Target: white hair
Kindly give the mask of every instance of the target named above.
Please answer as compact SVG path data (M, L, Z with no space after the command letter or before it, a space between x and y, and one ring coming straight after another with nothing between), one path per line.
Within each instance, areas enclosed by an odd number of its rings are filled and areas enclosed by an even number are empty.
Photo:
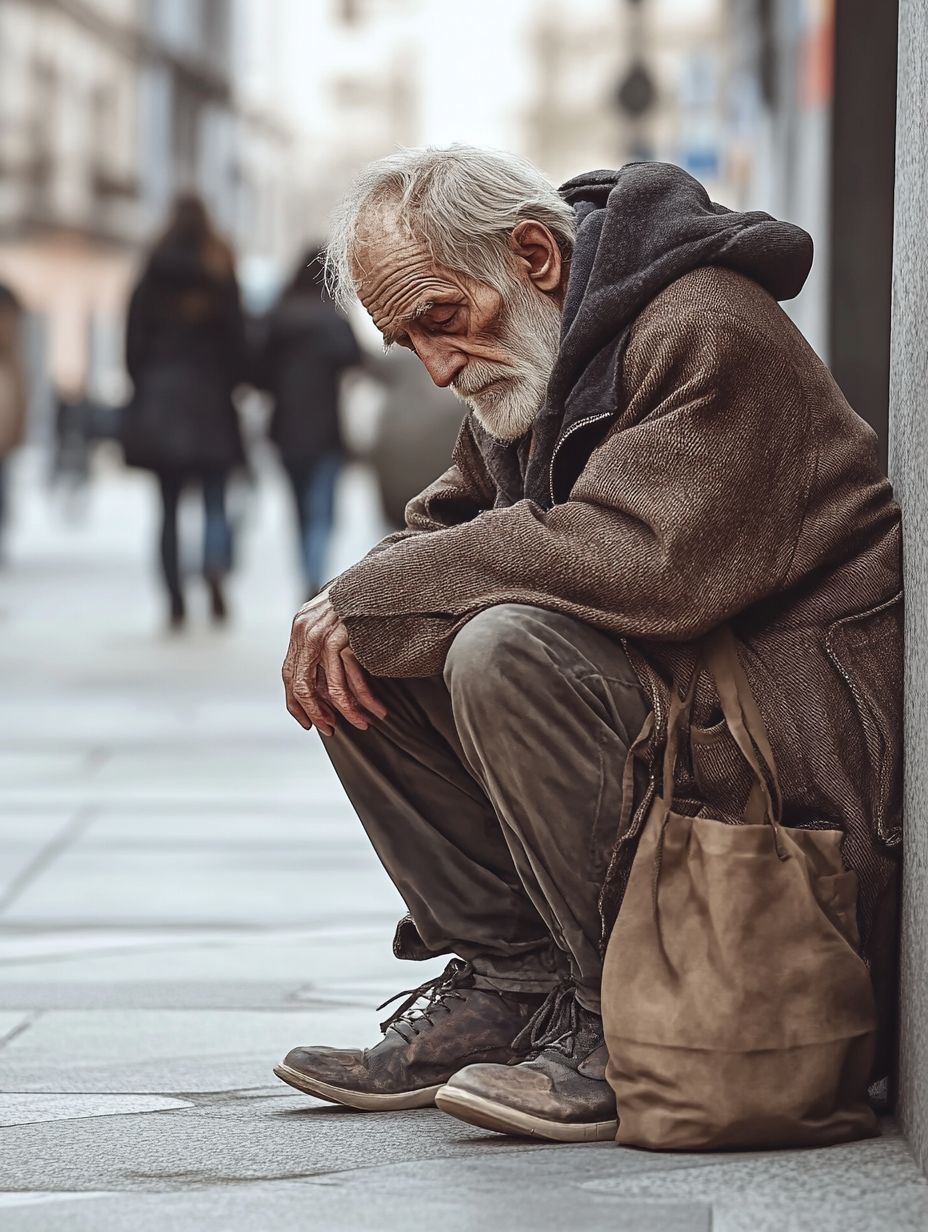
M526 160L505 152L455 144L448 147L407 148L369 164L355 180L333 216L326 258L326 285L333 298L344 306L353 301L356 292L352 275L360 222L369 211L383 205L395 207L397 223L410 237L423 244L440 265L503 292L511 285L512 264L507 239L521 221L539 221L552 232L565 258L572 253L576 226L574 211L536 167Z

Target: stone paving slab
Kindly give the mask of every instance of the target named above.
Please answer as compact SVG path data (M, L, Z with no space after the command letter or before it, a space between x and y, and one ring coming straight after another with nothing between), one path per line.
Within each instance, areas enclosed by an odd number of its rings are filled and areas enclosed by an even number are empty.
M13 1033L17 1031L22 1025L25 1019L21 1009L27 1007L20 1007L19 1011L0 1011L0 1046L5 1045Z
M369 1011L373 984L368 981L360 988L356 983L330 984L324 989L308 983L295 986L292 981L165 981L151 979L141 982L98 983L94 981L42 983L0 983L0 1006L36 1011L53 1010L129 1009L138 1010L267 1010L300 1012L309 1009L357 1008ZM395 981L378 981L380 1001L393 994ZM0 1039L4 1034L4 1022L21 1020L22 1014L0 1012Z
M172 1097L194 1104L183 1110L17 1126L2 1130L3 1189L145 1189L162 1192L187 1185L243 1184L274 1179L286 1180L450 1156L457 1158L500 1151L500 1137L471 1129L432 1109L403 1113L366 1113L321 1103L281 1085L244 1091L176 1091ZM505 1139L502 1151L520 1155L547 1148Z
M334 910L342 896L334 874L351 879L358 889L352 917L363 919L366 908L379 919L384 913L383 875L366 854L356 859L348 855L336 864L327 852L317 862L305 844L277 851L272 847L245 851L231 847L216 851L107 850L76 847L64 854L47 874L26 888L6 914L9 924L71 922L121 927L157 924L170 917L182 925L259 921L266 925L323 917ZM150 881L147 895L141 900L135 887L141 878ZM394 907L394 920L403 912L401 902Z
M396 921L395 911L343 917L339 927L333 927L329 918L307 919L305 927L266 929L234 926L174 929L101 927L30 931L27 925L0 935L0 1007L12 1003L6 998L20 995L23 983L66 985L97 982L102 1005L118 1003L122 985L142 983L184 985L191 1005L212 983L236 984L249 999L248 985L285 980L297 998L355 999L353 990L361 979L369 989L368 1004L377 1004L399 986L417 985L443 967L440 962L418 965L412 971L399 968L388 947ZM85 993L78 1008L93 1008ZM38 990L36 996L52 995Z
M225 1232L232 1226L253 1232L266 1232L270 1226L277 1232L380 1232L407 1227L412 1220L456 1232L485 1232L487 1227L511 1230L531 1229L535 1232L560 1232L574 1225L597 1232L711 1232L710 1208L698 1203L627 1202L560 1188L548 1193L513 1182L465 1200L440 1188L415 1185L403 1176L404 1189L372 1193L365 1187L315 1182L258 1188L246 1194L208 1189L195 1195L149 1198L142 1196L102 1195L66 1208L68 1232L121 1232L130 1227L141 1232L163 1232L164 1227L200 1229L206 1232ZM8 1232L60 1230L62 1209L58 1203L49 1209L4 1210L4 1225Z
M324 1170L332 1155L305 1150L295 1164L297 1170L273 1184L254 1175L252 1184L218 1185L209 1177L211 1157L197 1173L170 1173L168 1153L159 1150L147 1172L133 1171L128 1179L149 1192L120 1194L119 1179L95 1172L100 1191L109 1195L68 1210L68 1232L106 1232L131 1226L145 1232L158 1226L211 1230L332 1229L374 1232L426 1222L453 1230L590 1228L650 1232L879 1232L921 1232L928 1218L928 1186L914 1172L911 1156L899 1138L891 1134L878 1142L816 1151L718 1156L655 1155L602 1144L576 1147L538 1146L476 1134L469 1139L442 1134L437 1112L368 1116L347 1112L312 1114L315 1129L334 1117L348 1124L349 1136L325 1126L337 1167ZM20 1223L13 1208L3 1213L5 1229L54 1227L31 1208ZM358 1163L353 1122L361 1117L382 1123L363 1127L372 1149L366 1165ZM381 1162L400 1138L422 1157L401 1162ZM212 1128L239 1150L228 1107ZM130 1169L142 1153L150 1161L153 1143L133 1136L137 1150L125 1160ZM267 1121L261 1116L251 1140L260 1156ZM428 1158L429 1136L420 1131L434 1129L443 1153ZM186 1134L204 1113L181 1113ZM61 1126L40 1127L45 1148L49 1132ZM283 1114L272 1107L265 1110L270 1121Z
M190 1102L167 1097L136 1094L82 1094L0 1093L0 1127L5 1127L56 1121L171 1110L190 1106Z
M40 1014L27 1031L15 1037L4 1048L0 1065L14 1077L17 1069L49 1058L59 1067L78 1068L115 1062L124 1064L186 1058L214 1058L254 1053L268 1057L272 1064L296 1042L327 1037L334 1046L345 1046L377 1031L375 1017L368 1009L297 1009L282 1013L239 1009L205 1010L145 1010L112 1008L83 1011L69 1010Z

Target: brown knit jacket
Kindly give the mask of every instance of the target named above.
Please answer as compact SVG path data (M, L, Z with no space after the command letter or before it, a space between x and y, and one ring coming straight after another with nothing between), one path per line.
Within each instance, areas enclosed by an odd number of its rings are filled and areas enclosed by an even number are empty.
M632 325L622 371L623 411L591 454L568 499L546 511L526 499L509 503L493 485L471 420L465 421L450 470L407 507L407 528L339 577L331 596L360 661L375 675L420 676L440 672L451 640L469 618L491 605L515 601L565 613L621 637L655 707L656 733L645 758L656 768L670 688L686 686L695 662L694 638L730 620L779 765L787 825L845 829L845 860L861 876L859 926L883 1006L890 1004L894 961L896 858L900 838L901 674L900 514L878 465L874 433L850 408L827 370L774 299L753 280L720 268L701 268L678 279L652 301ZM747 768L725 727L711 682L700 682L688 752L678 771L677 808L738 821L751 787ZM618 908L649 793L618 840L602 903L606 933Z

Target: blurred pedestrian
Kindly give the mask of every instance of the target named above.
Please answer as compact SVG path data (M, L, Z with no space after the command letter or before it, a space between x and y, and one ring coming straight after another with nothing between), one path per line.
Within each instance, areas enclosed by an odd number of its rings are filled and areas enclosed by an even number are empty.
M377 476L384 516L393 529L405 527L405 510L408 503L451 465L452 452L465 414L460 402L450 390L435 385L424 366L414 353L403 348L395 347L369 367L386 387L386 395L371 459Z
M302 566L308 597L313 597L323 584L326 554L333 525L335 487L344 452L339 422L339 383L343 371L361 363L361 354L349 323L323 295L321 258L323 250L316 247L305 254L295 274L267 318L264 341L254 378L274 396L270 433L292 485L300 532Z
M0 533L4 526L7 501L8 471L7 457L22 438L26 412L26 382L21 361L20 335L22 314L21 306L13 291L4 284L0 284Z
M203 572L210 591L212 617L219 622L227 617L223 581L232 564L232 537L225 506L228 473L245 461L232 390L246 376L245 328L231 249L214 230L202 201L190 195L178 198L168 228L154 248L130 303L126 343L127 365L136 393L126 412L122 435L127 463L154 471L160 479L164 516L161 540L163 573L169 594L171 625L179 628L186 616L180 569L177 527L178 504L184 487L193 481L201 486L205 510Z

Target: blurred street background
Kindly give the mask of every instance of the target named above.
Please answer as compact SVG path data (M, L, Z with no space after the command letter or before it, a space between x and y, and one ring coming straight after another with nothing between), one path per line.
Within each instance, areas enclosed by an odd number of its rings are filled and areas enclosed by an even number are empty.
M775 1177L760 1160L728 1160L711 1174L681 1160L619 1163L610 1145L585 1149L586 1171L568 1196L564 1150L475 1132L432 1111L365 1117L306 1098L274 1081L269 1068L296 1043L373 1044L379 1001L435 972L393 960L389 938L403 906L374 858L318 743L285 714L278 674L294 612L306 596L401 522L404 503L446 467L462 411L408 356L386 356L363 314L339 321L299 273L325 236L327 215L360 166L403 145L461 141L523 153L557 182L588 169L655 157L681 164L733 209L761 208L808 228L817 244L815 270L790 312L885 445L892 212L896 13L891 0L394 0L0 0L0 1165L0 1221L7 1230L379 1228L437 1213L450 1230L479 1226L697 1230L877 1229L891 1188L899 1230L924 1226L924 1196L898 1137L831 1151L826 1165L791 1156ZM144 401L126 366L127 311L149 294L156 260L193 233L244 359L222 371L230 455L223 461L124 464L126 408ZM280 417L304 405L333 418L324 440L301 453ZM172 500L177 552L164 548L162 517ZM848 1209L841 1188L851 1171L867 1180ZM202 204L207 229L182 231Z

